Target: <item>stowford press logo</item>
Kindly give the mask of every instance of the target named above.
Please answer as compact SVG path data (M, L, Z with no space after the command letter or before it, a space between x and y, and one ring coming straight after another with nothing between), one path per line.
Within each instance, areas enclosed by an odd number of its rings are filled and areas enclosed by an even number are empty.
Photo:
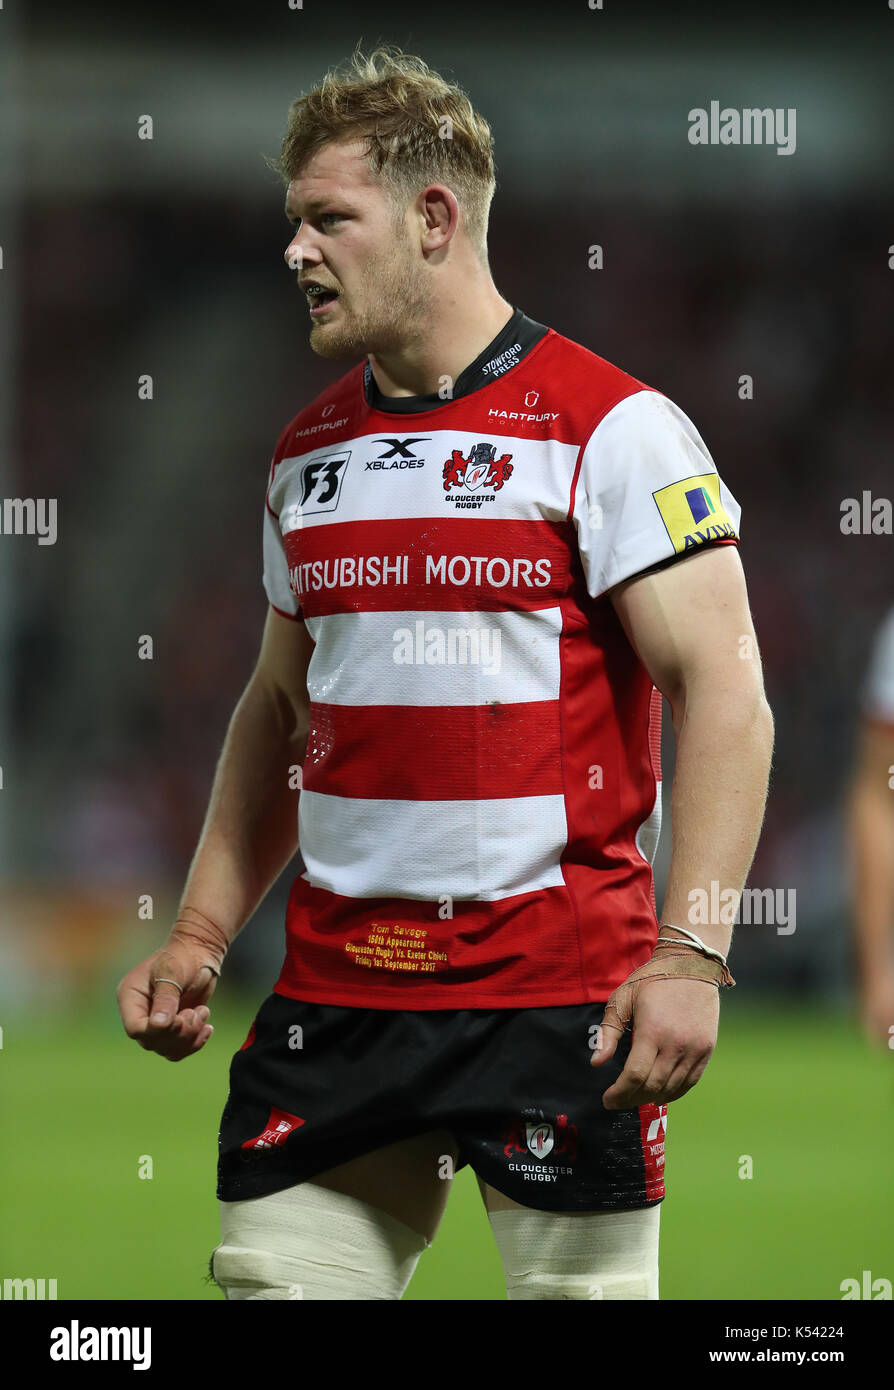
M444 500L464 509L479 509L485 501L493 501L513 472L511 463L512 455L507 453L496 459L496 446L486 442L479 442L473 446L468 459L463 457L461 450L454 449L450 458L443 466L443 481L444 491L449 494L454 487L461 490L456 496L449 496Z

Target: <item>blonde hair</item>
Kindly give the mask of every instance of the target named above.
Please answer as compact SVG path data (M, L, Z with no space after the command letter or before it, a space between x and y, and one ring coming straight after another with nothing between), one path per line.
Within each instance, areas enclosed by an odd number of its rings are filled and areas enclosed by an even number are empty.
M379 46L365 58L357 47L346 70L331 69L317 86L291 103L279 160L267 160L288 185L329 142L366 138L365 156L370 169L380 177L402 212L408 202L430 183L444 183L457 197L466 232L482 261L487 262L486 238L490 206L495 188L492 135L488 123L474 109L466 93L433 71L422 59L390 46Z

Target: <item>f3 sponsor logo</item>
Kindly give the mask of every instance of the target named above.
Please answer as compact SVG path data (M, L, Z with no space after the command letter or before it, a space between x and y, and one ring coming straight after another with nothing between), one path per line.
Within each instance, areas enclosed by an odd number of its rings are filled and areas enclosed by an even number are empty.
M310 461L301 467L299 484L300 490L299 499L285 507L280 516L280 528L283 534L300 529L306 516L321 512L334 511L337 507L344 477L351 451L347 450Z

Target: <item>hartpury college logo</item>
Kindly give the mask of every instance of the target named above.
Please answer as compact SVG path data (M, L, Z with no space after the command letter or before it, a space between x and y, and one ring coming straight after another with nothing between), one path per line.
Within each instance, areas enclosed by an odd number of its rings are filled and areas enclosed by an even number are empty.
M500 490L512 473L511 454L504 454L500 459L496 459L496 447L486 442L479 442L473 446L468 459L464 458L459 449L454 449L450 460L445 463L443 468L444 490L449 493L452 487L464 487L471 493L481 488L493 488L495 492Z

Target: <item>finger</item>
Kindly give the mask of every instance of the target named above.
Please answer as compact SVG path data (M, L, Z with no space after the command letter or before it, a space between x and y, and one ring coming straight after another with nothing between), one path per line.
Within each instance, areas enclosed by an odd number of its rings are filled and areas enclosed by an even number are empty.
M205 1007L201 1006L195 1009L182 1010L177 1017L178 1031L178 1037L183 1044L190 1046L201 1033L206 1026L210 1011Z
M205 1023L206 1015L200 1017L197 1009L181 1009L173 1020L168 1034L184 1045L190 1044L201 1030Z
M590 1064L594 1066L598 1066L609 1060L614 1054L624 1030L611 1024L600 1024L596 1036L596 1045L592 1048Z
M171 1060L178 1060L183 1056L187 1055L196 1037L205 1025L210 1011L202 1005L198 1009L180 1010L168 1024L160 1028L148 1027L143 1035L137 1039L143 1047Z
M610 997L605 1006L602 1019L602 1026L616 1028L623 1032L632 1020L636 995L636 986L625 984L618 987Z
M193 1007L206 1004L214 993L217 983L217 978L208 967L202 966L196 972L191 981L187 982L181 997L181 1007Z
M614 1054L632 1016L633 986L621 985L610 996L604 1007L601 1023L597 1028L596 1040L598 1045L592 1049L591 1065L598 1066L609 1060Z
M207 1025L200 1030L191 1047L188 1056L202 1049L213 1034L214 1030L213 1025Z
M695 1060L691 1053L670 1052L659 1054L649 1076L641 1087L641 1098L637 1100L637 1104L666 1104L682 1095L690 1086L686 1084L690 1075L695 1070ZM694 1079L690 1084L695 1085Z
M188 1017L190 1010L175 1017L170 1026L154 1038L141 1040L141 1045L170 1061L178 1061L191 1053L194 1049L197 1040L209 1025Z
M180 1007L180 1001L182 993L173 983L163 980L153 985L153 994L149 1019L150 1028L163 1028L169 1025L176 1016Z
M672 1077L665 1091L653 1101L657 1104L668 1104L679 1099L695 1086L705 1068L694 1068L684 1075Z
M620 1075L610 1088L604 1093L602 1098L604 1109L617 1109L630 1108L638 1103L634 1098L639 1092L650 1073L658 1051L657 1045L640 1034L639 1039L634 1035L634 1042L624 1067Z
M166 1048L181 1038L189 1025L184 1013L180 1012L175 1014L162 1024L155 1023L156 1013L152 1015L142 1036L139 1040L145 1046L152 1050L164 1053Z
M677 1101L687 1093L704 1074L710 1060L710 1055L700 1059L686 1071L683 1065L674 1068L674 1072L667 1082L665 1089L658 1095L648 1095L647 1100L648 1104L657 1105L669 1105L673 1101Z
M144 1032L148 1023L151 988L134 982L127 983L128 977L119 984L117 999L124 1030L133 1039Z
M213 1032L213 1027L209 1025L200 1026L196 1033L182 1036L173 1041L163 1054L167 1060L176 1062L192 1055L203 1047Z

